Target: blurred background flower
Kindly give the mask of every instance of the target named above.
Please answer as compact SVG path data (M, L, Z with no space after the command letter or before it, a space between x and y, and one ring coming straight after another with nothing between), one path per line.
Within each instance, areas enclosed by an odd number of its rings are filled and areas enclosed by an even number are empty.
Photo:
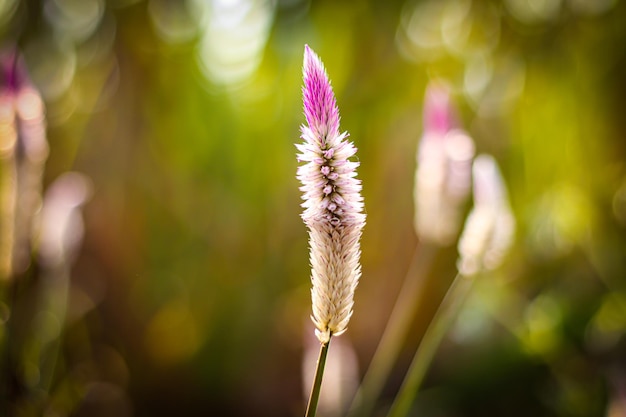
M66 312L55 319L43 312L39 293L49 275L39 256L29 256L24 268L1 282L0 339L3 345L33 346L33 338L59 341L53 372L44 387L42 377L51 367L27 352L3 363L2 406L17 415L128 416L210 415L223 416L294 416L304 412L302 365L304 335L311 332L306 228L301 224L295 154L301 122L301 61L305 42L324 57L342 113L342 125L358 148L368 222L362 242L363 272L346 341L353 347L360 378L368 367L418 240L413 229L413 185L426 86L433 80L447 80L448 91L457 106L457 121L474 141L476 153L491 153L500 165L516 221L516 240L502 266L479 280L450 336L442 345L413 407L422 416L546 415L573 416L620 415L625 406L626 260L626 128L622 114L626 104L626 3L618 0L406 0L346 2L295 0L5 0L0 2L0 46L29 76L26 111L44 106L49 150L37 194L41 197L64 172L78 171L88 178L90 201L82 201L82 241L67 267ZM376 410L380 415L392 400L425 327L454 276L457 253L454 244L437 253L411 333ZM3 100L14 86L4 78L0 125L0 159L4 168L22 126L13 115L20 108ZM41 113L31 113L31 133L42 127ZM3 190L11 177L2 169ZM1 200L18 198L2 192Z

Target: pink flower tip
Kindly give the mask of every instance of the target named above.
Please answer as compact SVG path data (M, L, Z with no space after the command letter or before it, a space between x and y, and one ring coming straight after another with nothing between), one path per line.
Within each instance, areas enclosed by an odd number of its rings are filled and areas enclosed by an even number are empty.
M307 122L310 127L316 135L322 141L321 145L325 146L325 140L327 136L337 136L339 132L339 114L334 93L323 63L315 52L307 45L305 45L303 68L303 79L304 83L303 90L304 111Z
M444 134L457 126L455 112L450 95L450 88L444 81L436 81L430 83L426 90L423 114L424 131L433 133Z

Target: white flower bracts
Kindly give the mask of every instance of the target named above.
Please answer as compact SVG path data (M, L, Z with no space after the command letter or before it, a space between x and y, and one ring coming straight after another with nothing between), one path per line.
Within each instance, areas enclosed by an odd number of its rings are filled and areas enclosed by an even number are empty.
M346 140L348 133L339 133L339 114L334 94L323 64L319 58L309 47L305 46L303 69L303 92L304 112L308 124L301 127L301 137L305 143L296 145L299 152L298 161L305 163L298 168L297 177L300 181L304 199L302 217L309 230L309 235L312 289L312 319L317 329L316 334L321 343L327 343L332 335L340 335L345 331L352 313L354 293L361 275L360 256L360 239L365 221L364 208L360 182L356 177L357 162L348 160L356 154L355 146Z

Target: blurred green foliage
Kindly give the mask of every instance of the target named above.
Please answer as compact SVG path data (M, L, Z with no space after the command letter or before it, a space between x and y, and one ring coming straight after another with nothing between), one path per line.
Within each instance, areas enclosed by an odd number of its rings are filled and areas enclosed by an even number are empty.
M446 78L453 87L462 123L476 142L478 152L492 153L502 165L518 227L515 245L504 266L481 280L432 367L414 411L423 416L618 416L626 414L626 365L623 355L626 329L626 122L626 4L620 0L344 1L268 0L5 0L0 3L0 46L23 57L29 76L45 100L50 151L45 170L44 188L65 171L79 171L91 179L94 193L84 209L85 231L82 249L72 267L68 303L54 375L48 393L37 389L37 364L10 362L2 374L15 415L129 416L202 415L229 416L287 416L303 414L302 355L314 326L308 321L310 308L307 233L301 221L295 156L301 122L301 62L304 43L311 45L325 62L337 96L343 126L357 146L368 221L362 241L363 276L356 294L355 312L345 337L353 345L363 374L380 337L417 242L413 228L413 183L424 90L430 79ZM456 251L452 246L439 253L411 335L380 403L381 414L390 402L425 327L455 273ZM19 331L3 326L3 340L20 348L30 336L42 277L35 257L29 270L5 285L1 307Z

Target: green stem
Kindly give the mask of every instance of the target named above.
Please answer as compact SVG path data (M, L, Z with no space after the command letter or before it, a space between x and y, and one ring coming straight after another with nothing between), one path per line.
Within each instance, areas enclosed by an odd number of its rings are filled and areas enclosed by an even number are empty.
M402 347L416 313L425 280L426 275L437 251L437 247L429 244L425 244L417 247L410 266L389 319L377 348L349 411L348 416L353 417L370 415Z
M317 363L315 377L312 388L307 407L305 417L313 417L315 416L319 398L327 354L330 342L330 338L329 341L321 344L320 352L319 357Z
M458 315L473 283L473 277L468 277L458 274L446 294L431 323L426 331L413 359L399 392L395 399L387 417L403 417L407 415L430 364L441 342Z

